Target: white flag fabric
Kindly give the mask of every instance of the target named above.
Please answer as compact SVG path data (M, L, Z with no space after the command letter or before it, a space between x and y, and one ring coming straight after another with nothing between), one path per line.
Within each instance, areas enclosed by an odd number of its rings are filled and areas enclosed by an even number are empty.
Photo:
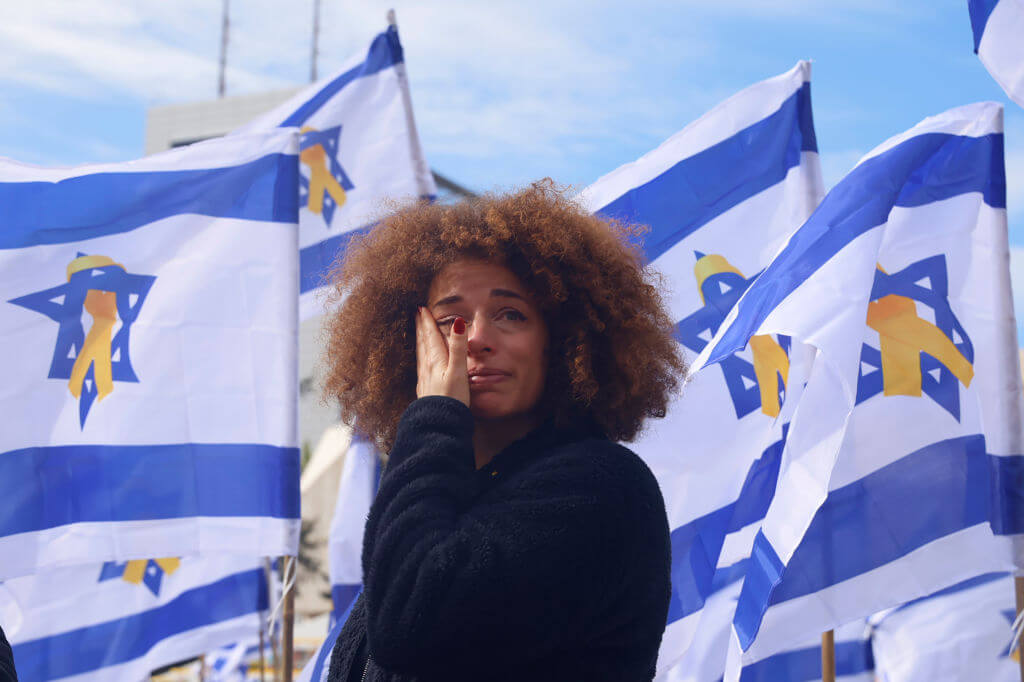
M3 340L0 447L0 580L57 566L225 551L258 556L296 553L299 527L299 457L297 445L297 238L298 133L292 128L260 134L217 139L126 163L49 170L0 159L0 336Z
M801 62L788 72L749 87L724 102L638 160L603 177L581 193L581 201L593 212L651 227L641 243L645 256L666 279L666 302L677 323L677 337L692 358L703 349L733 304L795 229L812 213L823 192L810 100L810 64ZM672 600L658 663L659 679L684 656L699 626L706 601L738 578L750 549L750 526L760 521L774 489L785 426L777 417L789 360L789 339L766 335L755 352L739 352L717 370L696 377L669 410L666 420L649 425L649 431L630 446L645 460L660 481L672 531ZM694 670L707 667L706 643L695 643L695 659L679 664ZM706 615L713 622L732 619L732 599L714 601L730 612ZM717 669L709 679L717 680L724 668L725 644L720 642ZM701 626L702 633L715 631L714 625Z
M974 38L974 49L989 72L1012 100L1024 107L1024 12L1024 0L967 0Z
M887 682L959 682L963 680L984 680L988 682L1020 682L1019 651L1010 654L1011 625L1016 615L1013 578L1008 573L990 573L981 575L873 618L872 643L879 677Z
M282 126L300 126L304 133L301 144L300 249L300 320L323 313L323 300L316 294L324 287L332 265L354 235L367 232L386 207L385 202L433 198L438 192L422 151L413 118L403 52L395 26L374 37L366 54L353 57L331 77L314 83L283 104L236 131L242 133Z
M333 607L332 621L336 621L351 605L362 587L362 553L364 528L380 477L381 461L376 449L371 442L357 434L353 434L353 438L346 454L339 483L337 500L328 540L328 559Z
M119 682L148 679L150 671L236 641L256 637L268 604L265 573L257 560L231 555L194 558L170 558L62 567L0 583L0 617L12 645L20 681L74 680L78 682Z
M1011 570L1021 562L1016 545L1024 528L1021 383L1009 276L1001 106L986 103L958 108L928 119L877 147L836 186L734 306L696 365L724 360L756 335L783 333L814 348L817 355L791 420L774 498L756 537L737 606L727 679L735 679L739 669L799 643L802 638L935 591L981 573Z
M259 661L259 639L248 642L240 642L220 648L204 656L204 667L206 671L205 682L246 682L249 678L248 672L250 661ZM268 648L265 660L269 661L272 654Z

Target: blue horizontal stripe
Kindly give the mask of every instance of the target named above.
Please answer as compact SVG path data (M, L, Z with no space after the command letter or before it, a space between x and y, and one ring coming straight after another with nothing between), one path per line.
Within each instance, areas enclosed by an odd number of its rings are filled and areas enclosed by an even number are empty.
M803 682L822 679L821 646L816 646L784 652L743 667L740 677L740 682ZM837 676L853 675L874 671L874 661L870 641L839 641L835 645L835 671Z
M641 240L647 260L651 261L713 219L746 200L783 180L791 168L799 165L801 151L817 151L811 110L810 83L804 83L777 111L723 141L681 161L651 181L632 189L596 212L608 217L649 226L650 230Z
M941 441L925 447L828 494L785 569L763 534L755 538L753 562L738 603L735 625L744 649L753 641L766 607L811 594L894 562L926 544L985 522L998 535L1024 533L1024 456L995 456L986 454L984 436L973 435Z
M384 69L403 62L403 52L396 29L392 26L386 31L376 36L371 45L366 58L362 63L347 71L328 83L318 92L284 120L278 127L301 126L328 101L348 84L361 77L373 75Z
M322 241L300 249L299 258L300 282L300 295L329 284L329 277L335 264L344 253L353 238L367 234L375 224L373 224L329 237Z
M783 429L783 438L767 448L760 458L751 465L736 502L727 505L673 530L670 537L672 562L672 593L667 620L668 625L701 609L708 597L736 579L735 573L744 561L726 569L717 568L721 551L726 536L764 518L775 491L788 426Z
M13 646L19 680L51 680L84 673L134 660L143 656L164 639L231 619L267 609L267 592L264 574L261 568L228 576L211 584L186 591L168 603L153 609L122 618L19 644Z
M0 183L0 249L24 248L36 245L76 242L130 231L161 219L180 214L196 214L215 217L296 223L298 219L298 157L294 155L270 154L254 161L231 167L166 171L98 173L51 182Z
M188 444L131 446L82 445L29 448L0 454L0 537L82 522L114 522L208 516L299 518L299 449L253 444Z
M968 0L968 4L974 42L974 52L977 53L986 27L990 16L999 0Z
M915 207L971 192L980 192L988 205L998 208L1006 207L1003 134L974 137L932 133L915 136L863 163L848 174L825 198L818 208L738 301L736 316L710 354L708 364L723 360L744 347L772 311L816 271L857 237L885 222L894 206Z

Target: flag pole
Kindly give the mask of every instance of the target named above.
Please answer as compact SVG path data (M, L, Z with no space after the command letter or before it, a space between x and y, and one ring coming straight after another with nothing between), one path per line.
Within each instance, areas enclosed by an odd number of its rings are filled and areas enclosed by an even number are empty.
M283 682L292 682L294 653L293 646L294 616L294 598L295 592L294 587L296 566L295 557L285 556L283 560L283 580L284 598L282 624L282 654Z
M310 82L315 82L317 78L318 47L320 10L320 0L314 0L314 9L312 39L311 68Z
M224 97L226 89L226 66L229 30L229 0L223 0L221 47L219 65L218 97Z
M422 153L422 149L414 119L411 97L404 59L394 67L402 97L409 132L410 152L412 160L420 198L424 198L431 192L426 179L430 177L430 169ZM397 31L397 22L394 8L387 11L388 25Z
M260 620L259 643L259 676L260 682L265 682L265 668L264 635L264 622L262 616Z
M835 682L836 677L835 660L834 631L830 630L822 633L821 663L822 661L822 682Z
M1017 618L1019 619L1024 608L1024 577L1019 576L1015 576L1014 581ZM1018 648L1017 651L1021 682L1024 682L1024 651L1022 645L1021 637L1018 637L1017 641L1011 644L1011 649L1015 644Z

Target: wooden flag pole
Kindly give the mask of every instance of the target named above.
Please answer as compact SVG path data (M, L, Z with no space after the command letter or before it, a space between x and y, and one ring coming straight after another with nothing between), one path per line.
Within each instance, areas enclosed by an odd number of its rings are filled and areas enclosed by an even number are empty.
M260 682L265 682L265 664L264 641L264 622L262 616L260 620L259 645L259 676Z
M283 559L283 580L284 598L282 624L283 682L292 682L293 676L294 661L293 639L295 608L294 599L295 591L294 587L296 567L296 557L286 556Z
M1024 577L1014 577L1016 609L1017 617L1020 618L1023 610L1024 612ZM1020 668L1020 673L1021 681L1024 682L1024 652L1021 640L1020 638L1010 646L1016 645L1018 647L1016 652Z
M829 630L822 634L822 646L821 650L822 672L822 682L835 682L836 678L835 661L834 630Z

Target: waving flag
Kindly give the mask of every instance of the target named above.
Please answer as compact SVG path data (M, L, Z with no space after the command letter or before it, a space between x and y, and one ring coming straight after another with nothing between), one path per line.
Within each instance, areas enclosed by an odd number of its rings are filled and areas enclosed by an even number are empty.
M311 85L280 106L237 131L249 132L281 126L300 126L304 134L301 142L300 215L300 319L304 319L324 312L315 292L325 285L332 264L354 235L366 232L385 208L385 202L434 197L437 191L429 167L425 161L414 122L402 47L396 29L393 25L373 39L365 56L354 57L331 77Z
M990 103L958 108L927 120L876 148L835 187L736 304L697 363L724 361L756 335L785 333L817 353L789 427L775 496L756 538L736 610L728 679L734 679L739 666L756 662L831 627L932 592L984 572L1013 570L1020 562L1019 535L1024 529L1021 384L1009 277L1001 106Z
M988 682L1020 682L1019 650L1010 654L1010 627L1016 615L1013 578L1007 573L991 573L981 575L873 618L872 642L880 676L887 682L958 682L962 680L984 680Z
M132 162L67 169L43 169L0 160L0 335L4 340L0 400L0 579L23 575L54 566L225 551L262 555L294 554L297 548L299 460L296 429L297 135L293 129L214 140Z
M228 555L197 558L168 558L64 567L0 583L0 614L11 642L20 680L36 682L65 679L93 682L147 679L151 670L190 658L240 639L258 636L261 614L267 610L267 594L264 570L255 560Z
M744 668L740 676L740 682L819 682L822 678L822 650L821 635L807 639L802 645L776 654ZM834 634L835 672L837 682L875 682L875 667L869 629L865 621L861 620L837 628ZM896 681L885 678L889 682Z
M381 476L381 459L371 442L355 433L345 457L340 482L334 517L331 525L329 541L329 568L332 586L331 593L333 604L330 628L325 642L303 670L298 682L324 682L327 677L331 653L343 626L362 589L362 566L361 562L364 526Z
M810 102L810 65L803 61L788 72L749 87L725 101L642 158L602 177L580 195L587 208L608 216L651 226L642 243L643 252L667 281L666 301L677 322L677 337L692 358L704 348L732 305L794 230L810 215L823 194ZM749 527L761 518L774 487L785 424L779 417L780 399L789 365L788 338L764 335L754 350L737 353L717 371L696 376L663 420L632 446L645 459L660 481L672 529L673 593L658 665L660 675L681 660L698 628L707 599L737 579L750 549ZM713 621L733 617L731 612L707 616ZM721 650L716 680L724 666L725 648ZM724 609L732 609L732 600L716 600ZM747 491L746 502L738 502L742 491Z
M338 494L328 542L329 566L333 607L332 620L335 620L351 606L362 587L362 552L364 528L371 504L376 493L381 471L380 459L374 446L366 439L355 434L346 454L339 485Z
M968 4L974 39L974 49L989 72L1010 97L1020 105L1024 106L1024 14L1024 0L968 0Z

